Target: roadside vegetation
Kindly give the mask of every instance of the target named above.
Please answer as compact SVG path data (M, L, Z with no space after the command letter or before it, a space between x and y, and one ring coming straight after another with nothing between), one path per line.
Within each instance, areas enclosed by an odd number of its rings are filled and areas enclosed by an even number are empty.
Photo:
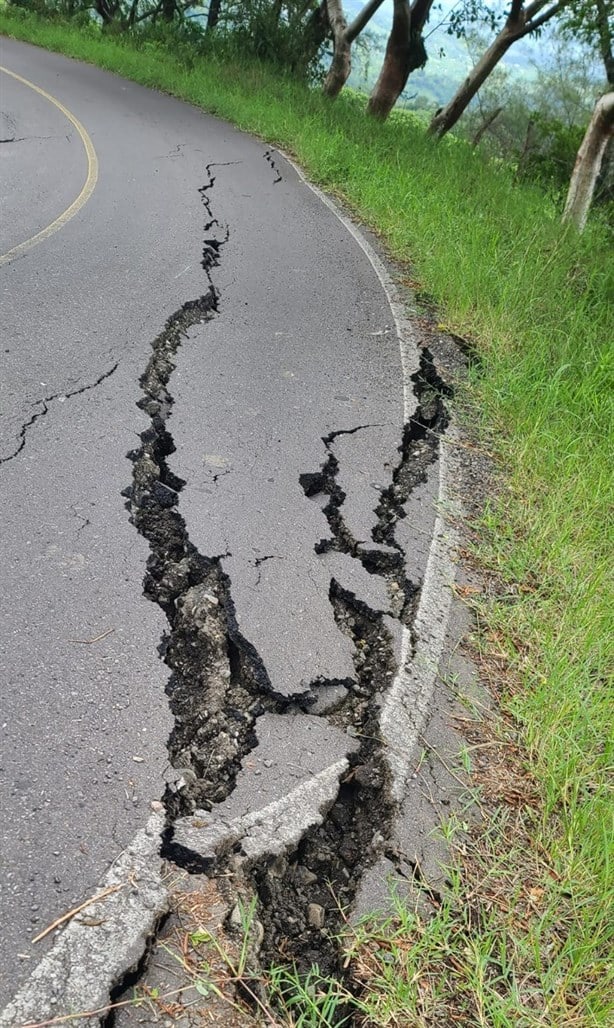
M469 742L461 762L474 776L473 799L485 814L480 826L467 833L461 823L447 826L454 856L451 891L429 921L397 903L395 916L351 930L347 960L359 998L354 1021L363 1028L463 1025L502 1028L609 1026L614 1022L613 926L612 675L614 627L612 577L614 262L607 204L594 210L582 235L561 221L565 192L516 175L516 168L452 133L435 143L416 114L395 109L386 121L365 118L366 97L344 90L333 103L304 76L241 54L236 40L193 42L192 33L157 24L135 32L104 30L81 11L76 23L39 17L14 6L0 8L1 32L97 65L200 106L294 155L314 181L338 196L377 233L418 294L427 295L441 325L467 340L475 359L457 397L457 410L496 469L496 487L485 511L470 525L467 557L494 586L466 597L477 613L476 658L500 705L496 716L473 712L468 721ZM297 1014L281 970L272 984L287 1005L287 1024L327 1024Z

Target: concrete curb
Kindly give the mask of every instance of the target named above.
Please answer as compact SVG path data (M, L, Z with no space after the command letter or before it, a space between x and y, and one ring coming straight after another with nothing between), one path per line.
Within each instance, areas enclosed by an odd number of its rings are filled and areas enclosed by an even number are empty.
M443 649L452 600L451 586L455 577L455 567L451 556L458 543L458 535L451 519L444 520L443 511L455 518L459 514L450 491L452 474L451 461L458 433L452 420L445 434L440 441L438 502L439 506L417 613L414 624L415 651L412 656L412 636L407 626L402 629L399 670L384 700L380 717L381 732L388 747L387 758L392 777L392 798L399 803L403 797L410 768L410 757L425 722L429 702L432 696ZM286 153L278 150L299 177L337 217L361 248L372 265L386 294L393 314L400 350L403 373L404 419L407 423L414 413L415 399L412 389L411 377L418 365L416 335L396 286L383 261L357 227L329 196L307 180L302 170Z
M145 950L161 919L168 910L169 896L161 877L162 860L159 854L165 815L159 813L151 816L146 826L137 833L132 843L117 859L102 880L98 892L115 889L99 901L87 906L58 936L50 952L44 957L12 1001L0 1015L0 1028L22 1028L57 1015L102 1010L108 1005L111 992L132 969L136 970ZM75 1028L85 1028L92 1025L92 1019L76 1017L69 1022Z
M342 759L320 773L310 781L304 782L281 799L260 809L228 822L220 820L206 827L201 826L202 818L209 816L204 812L196 811L194 815L182 819L175 824L174 842L206 860L214 860L222 849L240 844L242 853L253 861L262 857L280 855L299 843L302 836L312 827L321 823L326 809L335 801L339 788L339 781L349 768L347 759Z
M418 608L414 624L415 650L411 656L409 631L404 632L399 670L384 700L380 716L380 727L387 749L387 759L392 777L392 798L399 803L405 795L408 776L412 768L413 750L427 718L429 704L433 695L445 640L453 595L451 588L457 572L451 556L458 543L458 533L449 519L445 520L440 511L437 516ZM439 506L450 514L457 514L449 491L450 467L450 453L456 439L456 429L452 422L440 442L439 477Z

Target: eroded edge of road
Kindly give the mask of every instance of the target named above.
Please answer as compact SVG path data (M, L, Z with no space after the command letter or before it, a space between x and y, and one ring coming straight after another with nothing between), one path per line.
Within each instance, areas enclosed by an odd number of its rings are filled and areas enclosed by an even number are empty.
M157 812L145 830L147 865L124 867L124 881L103 882L102 891L113 890L99 900L100 925L89 923L85 935L75 919L36 971L37 989L26 986L0 1019L1 1026L66 1010L92 1009L133 981L168 908L168 892L161 879L161 858L153 840L162 838L162 854L192 874L231 873L237 893L257 896L264 960L271 959L290 935L291 956L304 966L316 962L333 973L340 973L340 955L331 935L331 918L314 912L344 909L354 901L363 873L391 848L390 837L408 769L399 762L399 726L416 734L425 717L443 641L428 623L435 605L445 631L445 603L440 598L450 590L452 531L439 519L422 591L407 579L393 529L412 491L438 459L445 471L446 457L438 445L449 420L443 398L450 392L436 373L430 352L423 350L420 367L411 378L418 409L405 427L391 487L382 494L372 548L358 545L343 522L343 499L336 482L335 432L323 439L328 456L321 469L305 471L300 480L307 496L324 493L331 536L320 543L320 552L336 550L358 560L367 573L384 576L396 592L401 659L399 664L388 619L331 578L330 599L339 629L350 635L355 651L355 681L324 684L343 687L337 700L318 709L316 692L287 698L274 693L259 654L238 630L229 580L222 567L223 555L202 556L191 543L177 505L183 482L169 470L167 461L175 446L166 424L174 402L169 386L175 355L190 328L215 316L219 301L212 277L230 233L212 214L210 194L215 182L214 163L207 166L208 180L200 191L207 216L202 264L209 284L203 296L181 305L152 344L152 355L141 381L143 395L138 404L151 419L132 458L134 479L126 494L133 523L151 545L143 591L164 610L170 626L160 651L171 672L167 691L175 725L168 744L172 768L164 798L165 822ZM247 756L259 752L258 722L284 717L319 719L326 730L345 740L335 761L285 796L243 817L218 816L225 802L232 797ZM144 904L136 935L122 931L120 893ZM407 700L417 687L420 700L407 719ZM74 938L88 949L75 961ZM446 501L445 482L440 481L440 500ZM320 886L325 880L330 900L328 904ZM287 919L298 907L304 915Z

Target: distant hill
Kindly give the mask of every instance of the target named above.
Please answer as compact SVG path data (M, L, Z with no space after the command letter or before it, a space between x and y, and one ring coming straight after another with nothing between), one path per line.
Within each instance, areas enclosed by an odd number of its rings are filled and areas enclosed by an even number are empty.
M424 69L413 73L410 78L404 99L411 106L434 108L448 101L473 64L465 41L447 33L446 26L446 13L455 5L449 0L444 0L433 13L425 34L429 59ZM368 48L355 46L350 84L355 88L369 91L378 75L392 20L392 0L386 0L374 16L368 27ZM521 82L527 83L536 77L536 65L544 60L548 51L548 35L545 31L541 38L520 40L509 51L501 63ZM361 10L363 3L359 0L345 0L344 7L349 20Z

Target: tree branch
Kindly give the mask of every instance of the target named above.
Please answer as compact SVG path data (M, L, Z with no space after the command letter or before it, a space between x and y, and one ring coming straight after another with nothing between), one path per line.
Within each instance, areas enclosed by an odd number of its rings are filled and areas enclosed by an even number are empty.
M486 132L503 111L503 106L498 106L486 117L476 132L472 140L472 147L477 147Z
M559 0L553 6L545 11L538 17L534 19L528 20L522 33L521 37L534 32L556 15L565 5L565 0Z
M137 17L134 17L131 24L137 24L151 17L155 19L162 10L163 8L163 0L159 0L161 1L153 7L146 10ZM138 0L135 1L138 3Z
M384 0L369 0L353 21L346 29L345 35L348 42L352 43L362 31L382 4Z
M433 0L414 0L411 6L411 30L421 32L425 24L428 19L433 2Z
M550 0L532 0L534 1L526 6L525 13L525 21L528 23L545 7ZM563 6L562 0L557 0L556 6L557 8Z
M518 22L520 18L522 12L523 6L523 0L512 0L509 14L506 20L508 22Z

